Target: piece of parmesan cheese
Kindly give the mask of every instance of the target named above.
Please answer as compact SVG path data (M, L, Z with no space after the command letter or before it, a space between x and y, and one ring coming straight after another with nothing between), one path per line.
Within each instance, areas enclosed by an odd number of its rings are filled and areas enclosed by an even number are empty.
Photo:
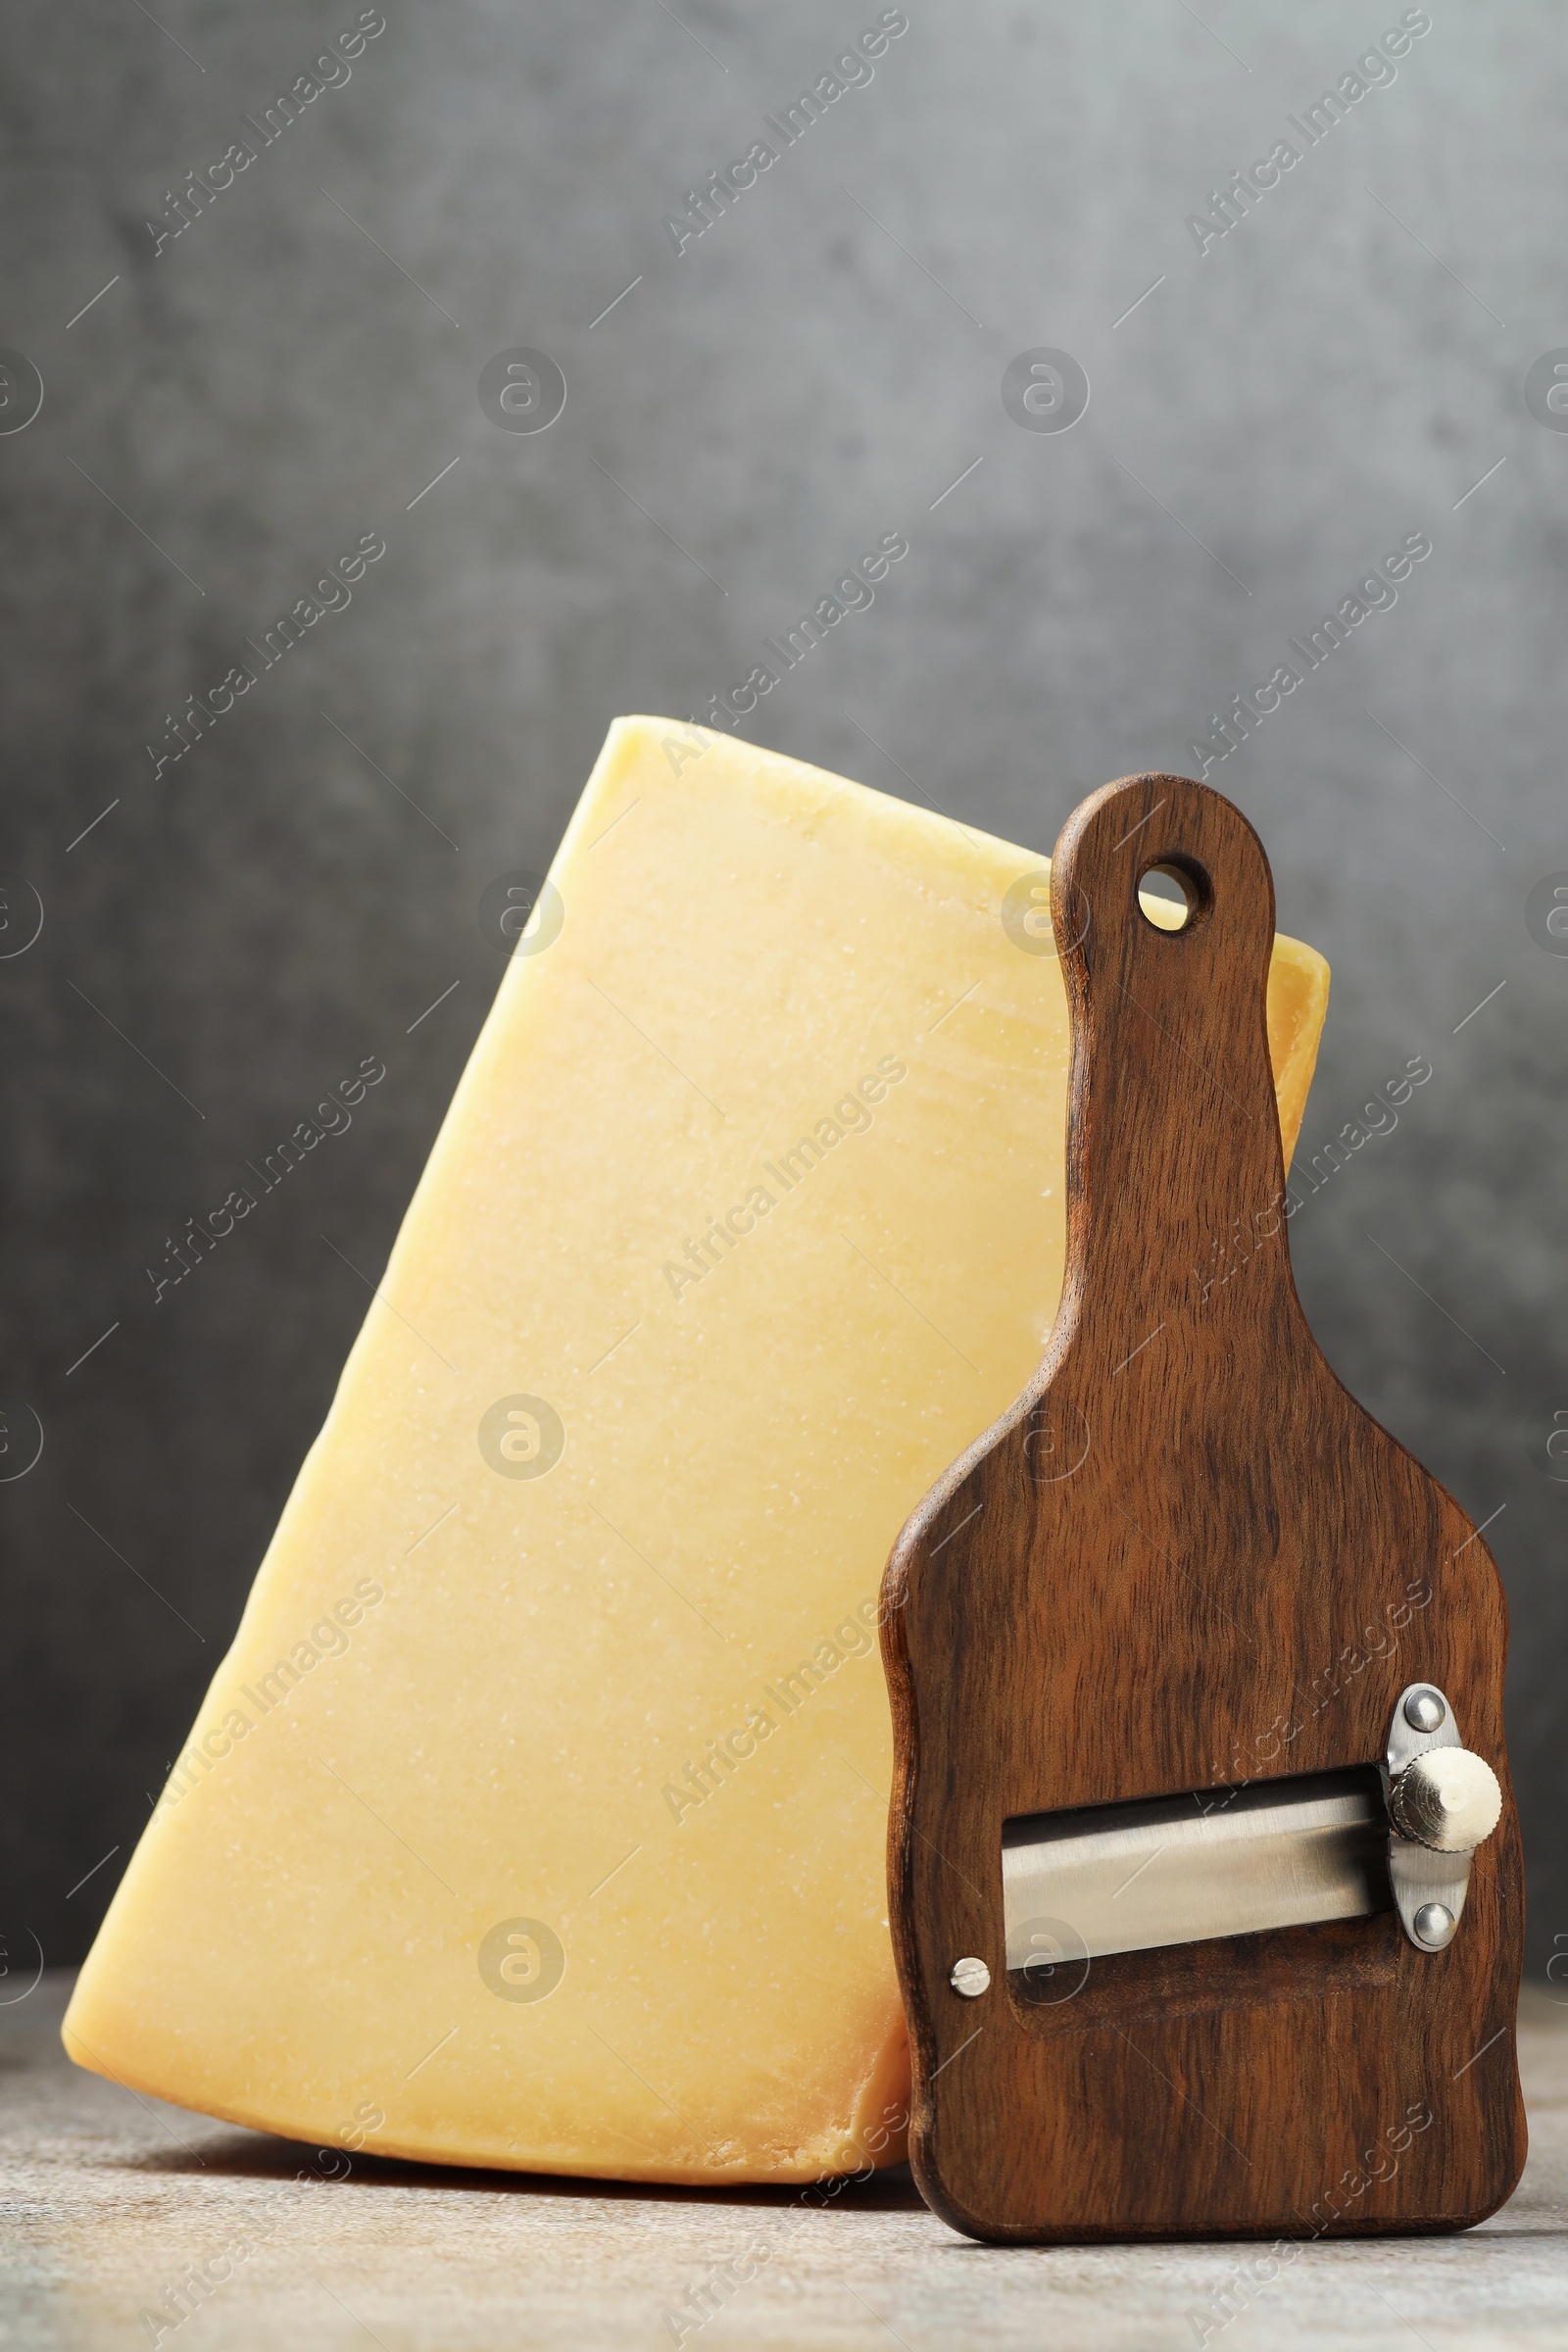
M910 1508L1029 1381L1061 1289L1068 1022L1038 856L788 759L667 721L616 721L476 1044L322 1429L302 1469L226 1657L83 1968L64 2031L71 2056L145 2093L282 2134L423 2160L672 2181L798 2180L903 2155L907 2055L886 1922L884 1843L892 1740L875 1627L883 1563ZM1276 940L1266 1008L1287 1155L1298 1132L1326 1004L1327 966L1309 948Z

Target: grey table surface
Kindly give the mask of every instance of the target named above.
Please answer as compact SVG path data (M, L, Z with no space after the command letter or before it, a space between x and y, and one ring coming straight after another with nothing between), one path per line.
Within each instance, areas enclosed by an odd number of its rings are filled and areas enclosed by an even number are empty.
M804 2207L798 2191L695 2192L409 2166L355 2156L336 2178L297 2180L312 2154L297 2144L213 2123L70 2067L57 2035L71 1978L62 1971L0 2009L0 2346L90 2351L157 2342L193 2352L282 2346L455 2352L493 2347L653 2347L703 2341L703 2352L809 2344L883 2352L977 2340L999 2346L1561 2346L1568 2342L1568 2002L1527 1986L1519 2037L1533 2146L1521 2187L1497 2217L1463 2235L1306 2245L1277 2278L1235 2294L1237 2271L1260 2250L1224 2244L1002 2250L969 2245L929 2213L903 2175L845 2189L825 2211ZM180 2320L167 2293L201 2264L230 2274Z

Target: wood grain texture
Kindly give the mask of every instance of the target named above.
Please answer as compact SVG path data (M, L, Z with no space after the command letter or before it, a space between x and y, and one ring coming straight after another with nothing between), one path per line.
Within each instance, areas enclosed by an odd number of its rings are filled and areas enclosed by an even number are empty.
M1493 2211L1518 2180L1526 2145L1514 2043L1523 1918L1520 1845L1502 1735L1505 1603L1492 1555L1454 1500L1350 1397L1316 1348L1289 1266L1281 1144L1265 1037L1264 986L1275 918L1271 875L1257 835L1223 797L1191 780L1152 774L1110 784L1073 813L1053 858L1053 910L1073 1018L1066 1281L1047 1354L1030 1388L954 1467L906 1527L885 1575L883 1641L897 1745L889 1838L891 1919L913 2053L912 2166L929 2202L960 2230L995 2240L1365 2232L1465 2227ZM1004 1966L1001 1850L1006 1818L1376 1762L1399 1690L1420 1678L1446 1690L1464 1742L1494 1766L1505 1793L1500 1828L1477 1852L1460 1932L1442 1955L1417 1952L1393 1914L1101 1960L1059 1976L1061 1998L1029 2000ZM1187 929L1162 933L1139 911L1139 879L1153 862L1182 863L1200 894ZM967 2000L948 1981L960 1955L987 1961L991 1989Z

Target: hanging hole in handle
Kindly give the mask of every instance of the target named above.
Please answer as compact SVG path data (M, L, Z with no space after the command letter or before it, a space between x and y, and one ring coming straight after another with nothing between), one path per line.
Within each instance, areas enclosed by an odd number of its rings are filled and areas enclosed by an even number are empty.
M1146 920L1153 927L1169 934L1196 928L1206 916L1212 905L1212 887L1207 872L1195 859L1167 856L1145 869L1139 880L1139 906Z

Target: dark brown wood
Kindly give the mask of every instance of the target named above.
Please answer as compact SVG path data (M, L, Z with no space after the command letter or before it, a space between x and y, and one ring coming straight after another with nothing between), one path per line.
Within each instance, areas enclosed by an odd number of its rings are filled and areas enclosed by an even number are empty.
M1053 908L1073 1021L1065 1287L1046 1357L1025 1395L955 1466L906 1527L885 1576L883 1641L897 1743L888 1853L892 1926L913 2054L911 2162L926 2199L957 2229L993 2240L1336 2233L1464 2227L1494 2211L1517 2181L1526 2146L1513 2038L1523 1929L1520 1850L1502 1733L1505 1604L1492 1555L1453 1499L1348 1396L1314 1345L1289 1264L1284 1173L1263 1009L1275 906L1262 845L1237 808L1199 782L1153 774L1110 784L1073 813L1054 855ZM1494 1765L1505 1792L1501 1826L1476 1853L1461 1929L1446 1953L1423 1955L1393 1914L1095 1961L1073 1997L1032 2002L1005 1970L1000 1854L1005 1818L1377 1762L1399 1690L1425 1678L1448 1693L1465 1743ZM1184 866L1200 902L1185 931L1161 933L1139 910L1139 879L1153 862ZM952 1990L954 1961L971 1954L990 1965L992 1985L978 2000Z

